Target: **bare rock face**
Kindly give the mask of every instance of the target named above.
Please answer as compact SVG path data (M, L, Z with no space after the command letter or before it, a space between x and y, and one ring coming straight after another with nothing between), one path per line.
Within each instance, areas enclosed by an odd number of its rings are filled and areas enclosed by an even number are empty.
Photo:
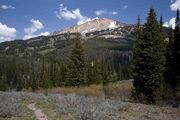
M67 28L62 31L54 33L55 35L67 33L82 33L80 34L85 35L87 33L96 31L107 30L111 30L117 28L121 26L123 26L123 25L116 21L110 19L104 18L100 18L102 19L95 19L93 20L80 25L72 26L74 27Z

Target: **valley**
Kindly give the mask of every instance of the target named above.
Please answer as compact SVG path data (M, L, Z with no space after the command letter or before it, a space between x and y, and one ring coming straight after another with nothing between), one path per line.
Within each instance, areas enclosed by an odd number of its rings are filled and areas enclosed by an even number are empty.
M71 1L63 0L59 1L55 0L12 0L1 0L0 5L0 120L180 120L180 20L180 0L172 0L146 1L142 0L138 1L124 0L117 1L111 0L86 1L82 0Z

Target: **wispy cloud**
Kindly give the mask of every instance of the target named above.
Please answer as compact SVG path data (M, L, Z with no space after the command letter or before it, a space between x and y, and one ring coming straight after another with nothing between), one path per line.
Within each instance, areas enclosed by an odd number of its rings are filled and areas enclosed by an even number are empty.
M128 7L129 6L125 5L124 4L123 9L127 9Z
M113 11L108 14L112 15L117 15L119 13L117 11Z
M38 20L32 19L30 20L31 24L30 26L24 29L25 33L25 35L23 39L28 39L34 37L43 35L46 36L50 34L49 32L39 33L41 34L35 34L37 31L43 29L44 27L42 23L43 22L41 22Z
M103 9L105 10L99 10L95 11L95 14L98 16L105 14L107 14L107 10Z
M0 21L0 42L1 42L14 39L16 38L16 29L12 27L10 27L5 24L2 24Z
M173 11L177 11L175 10L180 9L180 0L176 0L175 3L173 0L172 3L170 6L170 9Z
M15 7L11 5L1 5L1 9L3 10L14 9L15 9Z
M105 9L101 10L94 11L96 12L94 13L98 16L105 15L106 14L113 15L117 15L119 13L116 11L108 11Z
M81 13L79 8L78 8L75 10L68 10L66 6L65 8L63 4L60 4L59 9L59 11L55 11L56 17L60 18L58 19L73 20L77 20L78 21L77 24L82 24L88 21L92 21L90 20L92 19L86 16L83 16Z

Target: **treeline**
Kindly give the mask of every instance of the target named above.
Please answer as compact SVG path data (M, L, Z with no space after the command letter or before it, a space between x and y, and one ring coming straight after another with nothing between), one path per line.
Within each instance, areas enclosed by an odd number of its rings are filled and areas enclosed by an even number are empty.
M155 103L159 96L163 99L166 98L168 91L172 91L168 94L172 94L174 98L171 99L176 99L178 98L176 94L180 89L180 27L179 10L177 10L176 23L175 29L173 31L171 27L171 29L169 33L169 38L167 39L163 33L163 21L161 16L160 21L157 20L156 14L153 8L151 8L147 18L147 20L143 27L140 23L140 17L138 17L138 21L136 29L136 34L137 34L133 50L133 56L132 75L134 79L134 83L133 83L135 88L136 98L141 102L145 101L149 103Z
M26 56L21 56L23 57L8 55L4 55L0 57L0 90L28 90L45 89L53 87L66 86L80 86L84 85L85 86L93 84L101 84L105 85L110 82L113 82L118 80L127 79L130 77L128 70L129 62L130 61L129 54L125 54L116 52L112 55L106 56L99 58L88 60L85 51L83 47L83 41L78 38L75 41L73 48L69 57L63 60L56 60L44 56L34 57L34 58Z

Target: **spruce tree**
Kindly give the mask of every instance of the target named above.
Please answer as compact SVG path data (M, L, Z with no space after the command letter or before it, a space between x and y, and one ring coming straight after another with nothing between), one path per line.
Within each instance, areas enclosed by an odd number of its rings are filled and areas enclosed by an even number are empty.
M102 65L102 84L105 85L106 85L110 82L112 82L111 73L109 67L110 69L110 63L108 62L104 62Z
M1 78L0 79L0 91L6 91L8 87L7 82L7 78L6 74L2 74Z
M95 62L94 67L94 72L93 70L94 74L94 82L97 84L102 84L103 80L102 71L102 64L101 60L97 59Z
M36 90L37 88L38 90L38 86L35 74L34 72L32 75L32 76L31 80L32 78L31 87L32 91Z
M139 97L139 95L143 92L144 88L145 90L144 85L145 87L142 74L140 73L141 69L142 66L139 64L141 60L141 51L142 47L141 49L140 44L143 48L142 43L143 45L143 40L141 39L142 35L140 34L142 34L142 30L140 26L141 25L140 18L139 16L138 16L136 28L136 38L133 48L133 60L132 75L134 79L133 84L134 88L135 87L137 99L140 100Z
M45 89L50 88L52 84L50 77L50 72L48 67L46 65L44 73L42 77L42 82L43 80L42 87Z
M66 68L65 81L67 86L78 86L86 84L86 63L85 52L83 47L82 42L79 37L75 41L75 43L70 56L68 60L67 66Z
M87 70L87 85L90 86L88 85L93 84L95 79L94 78L94 62L92 61L93 62L89 62Z
M162 33L163 27L163 17L161 15L160 20L160 30Z
M140 27L137 27L137 38L134 46L133 53L133 70L134 86L136 90L137 94L138 97L141 92L145 95L147 101L151 103L155 103L155 92L160 85L163 79L164 68L165 60L165 46L162 32L161 31L159 24L158 20L157 22L156 14L153 8L150 8L150 11L147 18L147 22L145 23L144 27L141 32Z
M174 43L173 30L171 26L169 33L169 40L167 44L166 51L166 61L165 70L164 77L165 87L167 88L172 87L172 83L175 79L174 63L174 51L173 47Z
M174 90L176 90L177 85L179 85L180 79L180 23L179 8L177 11L176 20L176 24L174 32L174 60L175 64L174 65L175 75L175 79L173 80L171 80L171 85Z

